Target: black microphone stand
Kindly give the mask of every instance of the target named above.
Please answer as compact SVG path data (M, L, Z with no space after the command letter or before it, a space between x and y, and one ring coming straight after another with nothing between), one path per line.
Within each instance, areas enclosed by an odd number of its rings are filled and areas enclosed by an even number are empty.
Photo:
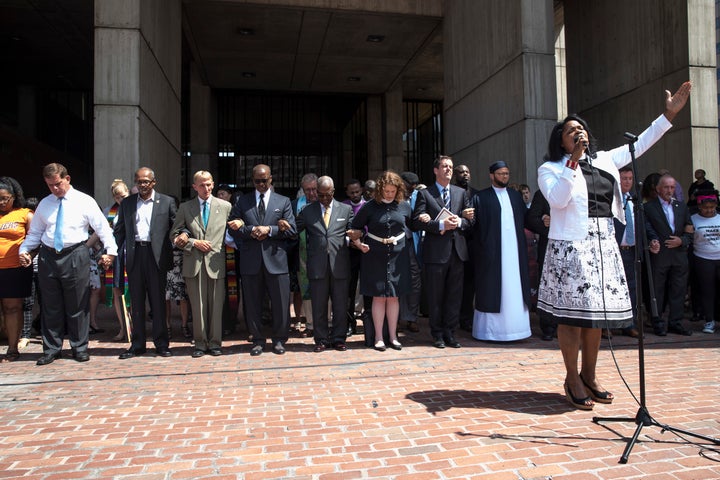
M641 279L642 267L640 254L642 250L646 267L650 294L650 307L653 318L659 318L649 251L645 231L645 217L644 208L640 194L642 184L639 180L636 162L634 145L639 137L627 132L623 135L629 140L628 144L631 157L631 162L635 181L631 198L633 202L635 234L635 258L634 263L638 317L637 325L639 330L638 345L640 397L640 405L635 417L593 417L592 421L597 424L601 422L635 422L637 427L633 435L628 441L619 463L626 464L630 454L644 426L655 426L660 428L662 433L670 431L702 439L720 446L720 439L710 437L687 431L657 422L649 413L646 404L645 364L644 355L644 323L640 317L639 313L642 308L646 318L648 313L643 304Z

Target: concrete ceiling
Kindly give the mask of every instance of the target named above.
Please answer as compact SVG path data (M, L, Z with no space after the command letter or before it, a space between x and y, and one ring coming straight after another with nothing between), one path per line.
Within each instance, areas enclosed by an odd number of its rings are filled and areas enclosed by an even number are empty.
M369 94L380 94L400 85L405 99L438 100L443 99L442 20L440 16L406 15L395 12L374 13L362 11L270 6L223 0L183 0L183 33L202 79L211 87L259 90ZM93 0L0 0L0 59L6 67L1 82L5 84L90 90L93 82ZM370 34L384 37L381 42L368 42ZM243 35L240 29L249 29L253 34Z
M379 94L400 85L405 99L438 100L443 99L442 18L426 16L253 5L223 1L186 0L183 5L183 30L202 78L210 87L284 91ZM384 37L380 42L367 41L371 35Z

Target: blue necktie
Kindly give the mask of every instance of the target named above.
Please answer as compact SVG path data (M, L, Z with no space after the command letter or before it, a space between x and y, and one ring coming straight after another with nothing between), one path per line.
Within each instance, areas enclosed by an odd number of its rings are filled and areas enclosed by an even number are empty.
M634 217L632 207L629 203L630 198L629 194L626 194L625 203L625 216L626 222L625 239L625 243L629 246L634 246L635 242L634 223Z
M445 187L442 192L442 196L445 206L449 211L450 209L450 198L448 193L448 189L449 188Z
M64 219L63 203L64 197L59 199L59 205L57 213L56 220L54 238L54 247L57 252L61 251L64 247L63 237Z
M209 211L207 201L204 201L202 205L202 213L203 227L207 227L209 215Z

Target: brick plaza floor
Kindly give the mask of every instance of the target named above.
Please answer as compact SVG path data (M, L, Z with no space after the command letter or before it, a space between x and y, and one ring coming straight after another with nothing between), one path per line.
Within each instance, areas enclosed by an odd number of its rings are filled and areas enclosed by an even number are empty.
M312 339L291 338L284 357L267 352L252 358L242 330L225 342L223 357L190 358L191 346L180 337L177 318L172 347L175 357L167 359L152 355L121 361L116 358L127 345L110 341L115 332L109 310L101 311L101 325L107 332L91 337L91 362L79 364L66 355L47 367L34 365L42 349L36 339L16 363L0 365L0 478L62 479L91 478L171 479L191 478L298 479L341 479L372 478L420 480L461 478L514 479L720 479L720 447L690 437L686 439L652 426L643 429L626 465L617 462L635 428L634 422L593 424L592 416L634 417L639 407L625 388L612 360L607 340L603 340L599 369L601 382L617 396L613 405L597 405L592 413L573 410L565 401L562 388L564 372L557 343L532 339L504 344L478 342L461 332L463 348L438 350L430 346L427 319L421 319L421 333L403 335L404 350L379 352L364 347L360 336L350 337L347 352L312 353ZM720 437L718 382L720 334L702 334L697 323L692 337L646 335L647 406L657 422L715 438ZM639 395L637 341L624 337L613 338L618 363L631 388Z

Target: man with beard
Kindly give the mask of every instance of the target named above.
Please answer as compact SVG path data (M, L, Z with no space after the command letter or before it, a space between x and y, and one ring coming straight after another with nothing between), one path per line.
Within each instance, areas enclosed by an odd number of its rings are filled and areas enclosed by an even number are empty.
M473 231L472 247L475 264L475 311L472 336L478 340L509 341L526 338L531 335L529 318L530 290L526 241L524 231L524 217L527 210L521 194L515 190L507 188L510 174L507 164L503 161L497 161L489 167L491 187L480 191L473 199L476 220Z

